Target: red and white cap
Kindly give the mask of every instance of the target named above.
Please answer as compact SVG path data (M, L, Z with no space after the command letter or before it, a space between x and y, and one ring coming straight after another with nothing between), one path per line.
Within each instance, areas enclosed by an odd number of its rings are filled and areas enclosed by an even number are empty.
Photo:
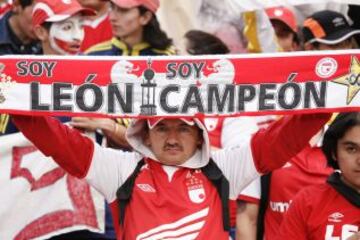
M167 118L156 117L154 118L149 118L147 121L147 122L149 129L153 129L159 122ZM193 119L189 118L178 118L184 122L188 125L193 126L195 125L195 121ZM178 119L177 117L176 119Z
M271 7L273 8L268 8L267 7L266 12L270 20L278 20L286 24L292 31L296 33L297 31L297 23L296 18L293 12L289 9L285 7Z
M111 0L113 3L122 8L131 8L136 7L143 6L152 12L155 13L158 9L160 5L160 1L158 0Z
M57 22L62 21L76 14L80 13L86 16L91 16L96 14L94 10L82 7L77 0L36 0L36 3L33 9L32 16L32 22L33 26L38 26L46 22Z

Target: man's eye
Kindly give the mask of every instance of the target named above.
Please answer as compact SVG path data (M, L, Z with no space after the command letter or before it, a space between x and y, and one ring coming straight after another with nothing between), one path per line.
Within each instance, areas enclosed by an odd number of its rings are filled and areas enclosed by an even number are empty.
M168 129L166 127L160 126L155 129L159 132L164 132Z
M190 128L188 127L180 127L179 131L182 132L189 132L190 130Z
M62 29L65 31L67 31L71 29L71 25L65 25L65 27L64 25Z
M346 150L348 153L353 153L357 152L357 149L354 147L347 147Z

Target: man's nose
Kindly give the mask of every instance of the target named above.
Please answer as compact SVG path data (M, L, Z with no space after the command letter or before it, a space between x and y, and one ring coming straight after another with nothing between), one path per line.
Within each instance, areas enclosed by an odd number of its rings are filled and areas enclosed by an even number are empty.
M356 157L356 162L359 166L360 164L360 154L358 153Z
M172 144L173 144L178 142L178 135L176 131L175 130L171 130L168 132L167 139L167 143Z
M83 28L79 26L80 27L75 27L74 31L73 32L73 40L82 42L84 39L84 30Z

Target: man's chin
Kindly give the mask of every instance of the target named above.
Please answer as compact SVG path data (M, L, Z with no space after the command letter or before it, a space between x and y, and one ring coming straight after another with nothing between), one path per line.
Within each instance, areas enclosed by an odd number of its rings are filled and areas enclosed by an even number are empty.
M177 166L182 165L185 161L186 163L186 160L174 158L175 157L168 157L170 158L165 158L161 161L159 160L162 164L170 166Z

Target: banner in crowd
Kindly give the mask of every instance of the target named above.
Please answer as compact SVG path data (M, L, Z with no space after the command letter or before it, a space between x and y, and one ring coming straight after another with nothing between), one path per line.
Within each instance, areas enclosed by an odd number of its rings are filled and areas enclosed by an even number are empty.
M330 3L349 4L360 5L360 2L357 0L245 0L239 1L233 0L229 0L229 3L233 4L238 7L244 11L250 11L262 9L270 7L283 6L287 6L291 5L294 6L308 4L319 4Z
M360 87L360 50L349 51L305 52L283 54L233 55L194 57L105 57L101 58L85 56L73 57L32 57L5 56L0 58L2 69L0 91L0 112L12 113L66 115L108 115L133 117L170 116L213 116L283 114L297 112L336 111L358 108L360 101L359 93Z
M89 187L85 180L80 180L68 175L52 161L43 155L20 133L16 133L0 137L0 163L1 167L0 182L0 239L12 239L16 240L35 239L48 239L49 237L72 231L86 229L98 232L104 232L104 198L94 190Z

